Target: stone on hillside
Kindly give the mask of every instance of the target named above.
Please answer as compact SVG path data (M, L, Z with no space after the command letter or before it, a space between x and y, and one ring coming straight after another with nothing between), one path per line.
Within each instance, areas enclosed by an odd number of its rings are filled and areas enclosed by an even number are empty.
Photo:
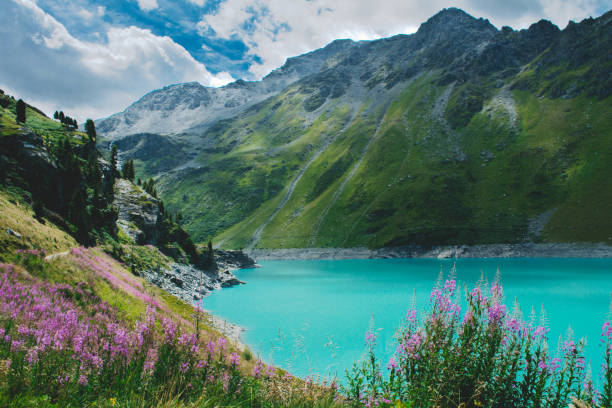
M153 197L140 188L136 186L129 181L124 179L117 179L115 183L115 190L114 205L118 210L118 219L117 223L118 227L138 244L143 244L148 243L155 244L157 237L157 222L159 215L158 200Z

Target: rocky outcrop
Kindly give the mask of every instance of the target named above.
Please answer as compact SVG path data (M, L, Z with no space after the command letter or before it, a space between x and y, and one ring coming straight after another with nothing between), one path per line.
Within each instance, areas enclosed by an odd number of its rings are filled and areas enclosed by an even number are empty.
M223 279L219 279L216 273L199 269L191 265L176 263L171 263L169 266L145 270L140 272L143 278L171 294L189 303L199 300L214 290L242 283L229 271L223 274Z
M239 269L253 268L258 266L255 260L242 251L226 251L217 249L215 252L215 262L218 269L232 270Z
M188 302L200 299L213 290L243 284L231 271L256 266L256 262L241 251L222 251L216 250L212 261L205 250L199 256L194 265L175 262L166 267L161 267L140 271L144 278L170 293ZM126 179L117 179L115 185L114 204L118 211L117 226L138 244L155 244L157 240L159 211L157 199Z
M160 266L156 268L146 269L139 272L143 277L152 283L179 298L190 303L201 299L212 291L246 283L239 280L234 274L234 270L258 266L256 262L247 255L240 251L215 251L215 260L209 269L200 268L194 265L173 262L167 266Z
M4 183L9 184L14 184L32 191L44 190L45 192L52 193L61 181L57 176L57 167L51 158L41 136L29 129L25 127L20 130L12 134L0 138L0 173Z
M117 179L115 183L114 205L118 211L118 219L117 223L118 227L138 244L155 244L157 237L157 222L159 215L158 200L128 180L122 179Z

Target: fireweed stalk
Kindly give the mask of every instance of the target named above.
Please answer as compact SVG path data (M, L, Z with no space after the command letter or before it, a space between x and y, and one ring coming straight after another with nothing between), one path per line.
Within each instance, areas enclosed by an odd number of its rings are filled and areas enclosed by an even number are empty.
M585 369L582 343L568 337L553 355L547 347L547 327L522 320L518 311L509 313L503 302L503 290L500 284L489 286L479 285L466 294L465 310L463 314L457 299L456 282L450 278L443 285L435 286L430 295L430 308L423 319L418 319L416 310L409 310L403 324L396 334L397 346L394 354L387 362L387 371L383 371L374 351L374 334L370 330L366 335L366 355L347 375L347 384L344 390L350 405L371 407L400 406L429 407L567 407L572 398L607 407L612 399L612 387L611 346L612 328L608 322L603 327L602 340L606 348L603 370L604 384L601 395L596 391Z

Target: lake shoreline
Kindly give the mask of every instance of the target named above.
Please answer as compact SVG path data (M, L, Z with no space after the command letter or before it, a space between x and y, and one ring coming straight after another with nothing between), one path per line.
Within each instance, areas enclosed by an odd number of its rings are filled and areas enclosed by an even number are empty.
M330 260L363 259L410 258L432 258L436 259L463 258L612 258L612 247L601 243L522 243L520 244L494 244L469 246L465 245L451 246L439 246L427 249L413 246L393 247L375 249L363 248L298 248L276 249L255 249L243 252L257 261L272 260Z

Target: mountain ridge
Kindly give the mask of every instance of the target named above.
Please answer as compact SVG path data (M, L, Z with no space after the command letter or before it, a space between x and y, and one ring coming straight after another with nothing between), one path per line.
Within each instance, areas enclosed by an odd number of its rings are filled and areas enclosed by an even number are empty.
M230 115L171 135L141 136L125 134L123 139L136 141L121 149L122 137L113 138L125 157L136 157L140 175L157 177L162 194L172 209L184 211L187 229L199 240L211 238L230 247L256 246L264 248L298 247L426 245L519 242L526 240L567 241L570 228L577 228L576 241L607 239L611 223L601 209L588 216L572 201L587 193L590 205L612 206L608 196L595 200L592 192L607 170L591 145L596 139L606 153L610 123L608 101L610 91L610 13L570 25L562 31L545 19L517 32L508 27L497 28L458 9L446 9L424 22L416 33L371 41L340 40L306 55L310 60L300 66L302 56L294 57L266 77L283 76L298 65L312 73L298 78L281 90ZM555 209L537 236L529 233L530 220ZM151 137L166 141L163 150L141 149ZM570 209L575 226L566 229L559 217ZM572 53L581 56L570 64L558 62ZM572 176L596 167L582 182ZM600 233L587 232L589 224L596 220ZM492 199L493 190L503 198L500 203ZM237 82L227 86L240 87L249 84ZM538 156L541 166L530 163ZM173 150L168 161L163 153Z
M138 112L132 112L142 105L153 110L161 110L151 104L160 95L173 97L174 91L187 89L188 93L183 92L181 96L187 97L187 101L181 100L164 100L163 104L169 108L190 102L186 108L193 111L201 106L208 107L211 102L211 96L218 96L227 98L223 101L223 108L229 108L225 114L221 114L220 118L236 114L258 102L277 93L285 86L293 82L314 69L311 65L323 64L325 61L317 61L317 58L324 58L328 54L348 43L341 40L332 42L325 47L302 55L298 57L288 58L285 64L271 72L259 81L247 81L240 79L221 87L206 87L195 81L173 84L150 92L131 104L124 111L96 121L96 125L101 134L108 136L121 132L126 127L121 127L122 124L133 125L139 119ZM163 127L162 122L153 120L152 124L144 123L136 133L150 133L152 128L158 133L160 126L169 133L179 133L183 131L193 131L192 127L202 128L202 122L196 123L192 122L185 126L174 122L171 127ZM262 91L262 95L249 95L249 91ZM192 116L203 113L197 111ZM218 109L215 113L219 113Z

